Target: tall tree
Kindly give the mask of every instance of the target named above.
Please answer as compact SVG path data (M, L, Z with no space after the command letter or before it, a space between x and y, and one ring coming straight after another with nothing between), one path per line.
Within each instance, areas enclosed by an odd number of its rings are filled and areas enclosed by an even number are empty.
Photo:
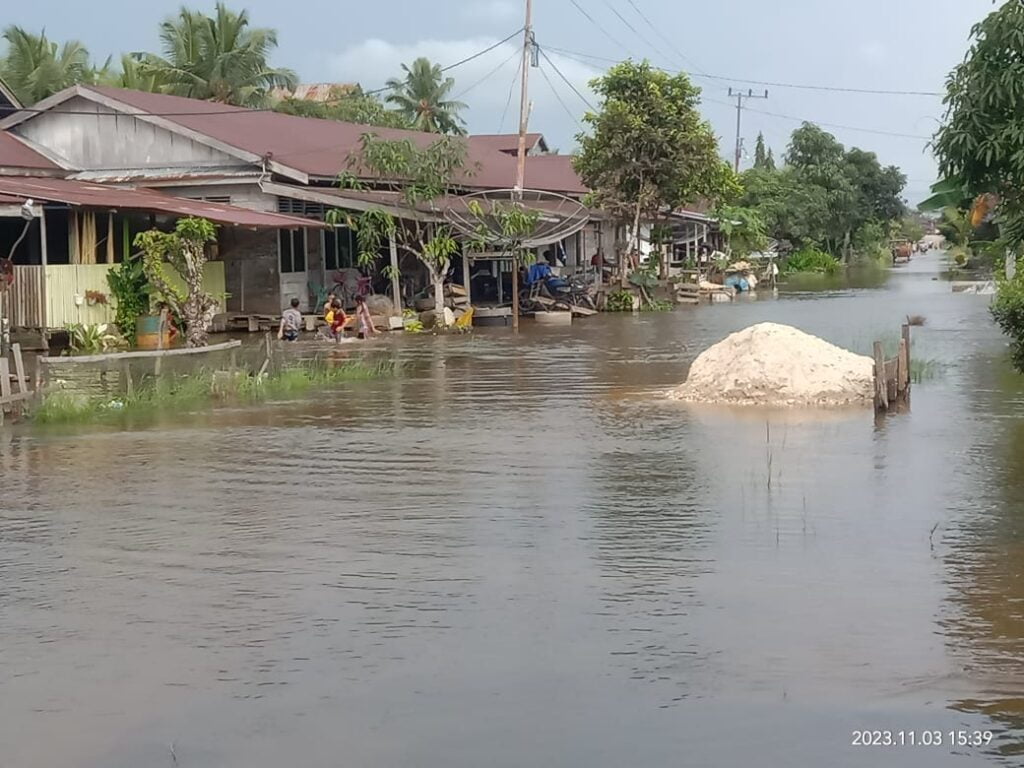
M762 169L764 170L768 169L768 158L763 133L759 132L756 141L755 147L754 168Z
M767 154L765 162L765 169L772 171L776 170L776 164L772 148L770 146L767 151Z
M1024 5L1021 0L1008 0L971 29L971 46L964 59L948 77L945 101L947 114L932 143L945 183L932 190L953 199L963 197L976 200L968 224L979 225L993 204L1002 242L1005 247L1008 274L1024 246L1024 157L1020 116L1024 110ZM1024 273L1019 270L1001 281L991 313L1010 340L1015 368L1024 373Z
M0 61L0 75L24 105L33 104L70 86L85 82L93 82L96 77L96 70L91 63L89 53L84 44L76 40L70 40L61 45L49 40L44 31L37 35L17 26L12 25L4 29L3 36L8 48Z
M591 81L591 88L602 97L600 111L587 113L583 118L590 130L578 135L580 150L574 161L575 167L591 191L594 204L627 225L639 251L640 222L654 222L659 215L696 200L722 201L739 193L738 183L731 169L721 159L713 130L699 113L699 91L684 74L673 75L652 68L649 63L626 61L613 67L603 76Z
M234 12L218 1L213 18L183 7L177 17L165 20L160 26L163 56L149 55L144 58L145 69L159 80L162 90L178 95L249 107L262 107L269 103L273 89L278 87L292 89L297 84L297 76L291 70L271 67L268 59L277 45L277 31L266 28L252 28L248 11Z
M404 79L392 78L385 83L390 90L386 102L393 104L417 130L429 132L461 135L465 133L464 122L458 113L468 105L449 97L455 82L453 78L444 76L440 65L431 63L428 59L422 57L415 60L411 67L403 63Z

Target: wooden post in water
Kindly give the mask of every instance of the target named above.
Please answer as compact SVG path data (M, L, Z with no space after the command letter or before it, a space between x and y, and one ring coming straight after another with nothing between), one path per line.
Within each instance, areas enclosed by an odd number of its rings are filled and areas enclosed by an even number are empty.
M906 382L905 387L905 399L909 400L911 385L911 332L909 324L903 324L901 331L901 339L903 343L905 359Z
M886 367L883 347L881 342L875 341L873 347L874 358L875 386L875 406L876 410L884 411L888 409L888 395L886 379Z
M0 424L3 424L4 413L8 406L11 400L10 371L9 362L6 356L0 358Z
M14 360L15 370L19 394L24 395L29 391L28 388L21 348L19 342L12 344L12 356Z
M906 350L906 343L901 337L896 360L896 390L897 400L901 403L905 402L909 378Z

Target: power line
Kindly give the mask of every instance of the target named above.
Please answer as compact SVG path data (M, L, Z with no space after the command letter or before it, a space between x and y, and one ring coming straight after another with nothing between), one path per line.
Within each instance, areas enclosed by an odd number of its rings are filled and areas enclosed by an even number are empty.
M472 90L490 78L507 65L512 59L520 54L520 50L513 50L512 54L500 63L480 79L454 96L454 99L459 99Z
M653 44L643 35L613 6L609 0L604 0L605 4L620 21L630 30L648 47L652 49L661 56L668 58L657 46Z
M480 51L452 64L442 67L440 71L445 72L460 66L482 56L509 41L515 37L523 31L521 27L503 39ZM373 95L391 90L389 86L384 87L370 91L365 91L364 95Z
M876 89L810 84L804 84L731 77L700 72L687 72L682 72L697 77L729 82L753 84L764 86L831 92L867 94L872 95L894 95L940 97L943 93L932 91ZM609 63L619 63L623 60L593 55L546 45L548 49L577 60L588 59ZM659 67L654 68L674 74L679 72ZM587 64L586 60L580 62Z
M573 6L593 25L600 31L614 44L624 49L632 55L632 53L629 48L623 45L600 24L575 0L570 0Z
M543 78L544 78L556 99L570 118L575 122L582 132L583 127L578 118L570 109L566 104L554 86L543 67L538 67Z
M744 106L746 111L786 120L803 123L811 123L819 126L893 137L929 141L932 137L881 130L828 122L778 113ZM701 97L702 102L710 103L735 109L735 104L706 97Z
M516 70L515 75L509 88L507 101L503 110L499 128L497 132L498 134L502 134L507 113L510 107L515 86L520 81L520 75L523 65L521 60Z
M685 57L673 41L667 36L655 25L650 20L634 0L627 0L636 12L651 29L665 42L669 45L670 49L674 51L684 64L688 64L696 73L701 74L701 67L697 66L695 62Z
M544 49L538 46L538 49L545 60L555 71L559 76L590 110L597 112L597 108L592 104L560 70L549 57Z

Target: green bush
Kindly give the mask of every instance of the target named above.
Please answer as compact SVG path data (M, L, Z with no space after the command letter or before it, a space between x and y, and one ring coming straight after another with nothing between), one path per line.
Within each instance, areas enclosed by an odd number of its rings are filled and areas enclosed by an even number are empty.
M609 293L606 304L606 311L613 312L630 312L633 310L634 294L626 290L620 290Z
M805 247L789 256L782 270L783 274L802 273L836 274L841 267L840 262L830 254L811 247Z
M1011 340L1011 353L1014 366L1019 372L1024 372L1024 273L1018 273L1012 280L1000 279L996 297L990 310L995 321L1001 329Z

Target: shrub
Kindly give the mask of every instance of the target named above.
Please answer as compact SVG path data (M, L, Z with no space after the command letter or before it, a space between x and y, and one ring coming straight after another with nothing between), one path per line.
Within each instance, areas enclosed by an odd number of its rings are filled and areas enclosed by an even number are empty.
M613 312L632 312L634 304L634 294L626 290L620 290L609 293L606 304L606 311Z
M789 256L782 270L784 274L801 273L835 274L841 267L840 262L830 254L811 247L805 247Z
M1024 273L1018 273L1011 279L1000 279L996 297L990 309L992 316L1003 332L1011 339L1010 346L1014 366L1019 372L1024 372Z

